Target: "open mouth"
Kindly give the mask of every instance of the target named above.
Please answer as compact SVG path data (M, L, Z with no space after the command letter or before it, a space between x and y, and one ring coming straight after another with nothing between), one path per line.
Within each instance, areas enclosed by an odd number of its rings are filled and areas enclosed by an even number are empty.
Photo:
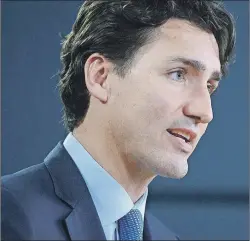
M187 143L188 142L190 142L190 139L187 137L183 135L169 131L168 131L170 134L176 137L178 137L182 139Z
M192 131L187 129L179 128L177 129L167 129L168 133L174 136L182 139L187 143L191 142L196 136L196 134Z

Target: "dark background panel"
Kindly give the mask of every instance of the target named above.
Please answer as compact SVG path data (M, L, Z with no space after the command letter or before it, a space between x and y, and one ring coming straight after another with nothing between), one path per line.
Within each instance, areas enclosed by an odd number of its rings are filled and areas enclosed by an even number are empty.
M181 240L231 240L236 241L245 240L249 240L249 209L248 205L233 206L222 203L213 204L199 203L188 203L190 204L183 203L176 205L165 200L161 202L150 202L149 209L153 211L156 216L172 230L180 235Z
M228 77L222 80L221 86L213 98L214 119L195 151L189 159L189 174L182 180L173 180L159 177L154 180L150 187L152 195L149 201L149 207L163 222L167 224L183 238L204 240L215 239L232 239L239 240L248 239L248 194L249 190L248 179L249 168L248 159L249 88L248 83L249 53L249 24L248 1L225 1L228 10L236 16L237 31L236 62L231 66ZM2 111L2 176L41 162L47 154L66 134L61 121L62 108L56 87L58 79L57 74L60 68L59 54L61 46L60 33L67 34L70 30L76 16L78 9L82 1L3 1L2 6Z

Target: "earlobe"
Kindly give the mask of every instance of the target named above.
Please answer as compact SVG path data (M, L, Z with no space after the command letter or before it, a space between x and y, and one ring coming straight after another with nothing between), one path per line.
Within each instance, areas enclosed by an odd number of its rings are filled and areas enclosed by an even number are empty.
M99 100L103 103L106 103L108 100L109 86L107 81L108 73L108 66L105 59L102 56L98 55L96 57L95 53L94 55L90 56L86 62L84 67L85 75L85 79L86 87L87 87L90 94Z

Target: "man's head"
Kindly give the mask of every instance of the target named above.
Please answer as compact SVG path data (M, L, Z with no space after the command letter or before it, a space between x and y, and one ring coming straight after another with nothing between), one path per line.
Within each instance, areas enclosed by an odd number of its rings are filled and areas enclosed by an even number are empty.
M108 0L106 1L86 1L81 8L72 30L64 42L61 57L64 67L61 73L61 79L59 84L61 95L64 105L64 117L67 127L71 131L84 123L84 119L89 115L90 122L97 130L101 126L107 132L122 156L157 175L181 178L187 173L188 168L187 159L191 154L213 117L211 102L211 95L217 87L220 79L225 73L231 57L235 43L235 31L232 17L225 10L219 1L176 1L172 0L116 1Z

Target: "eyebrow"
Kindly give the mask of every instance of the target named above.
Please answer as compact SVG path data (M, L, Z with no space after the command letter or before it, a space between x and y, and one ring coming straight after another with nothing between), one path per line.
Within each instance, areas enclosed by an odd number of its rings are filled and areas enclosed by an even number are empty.
M186 65L190 66L195 69L199 72L202 72L206 70L207 69L204 63L201 62L196 60L187 58L179 57L174 57L169 60L169 62L180 62ZM222 77L223 76L221 71L213 71L209 79L209 80L213 80L220 81L220 80Z

